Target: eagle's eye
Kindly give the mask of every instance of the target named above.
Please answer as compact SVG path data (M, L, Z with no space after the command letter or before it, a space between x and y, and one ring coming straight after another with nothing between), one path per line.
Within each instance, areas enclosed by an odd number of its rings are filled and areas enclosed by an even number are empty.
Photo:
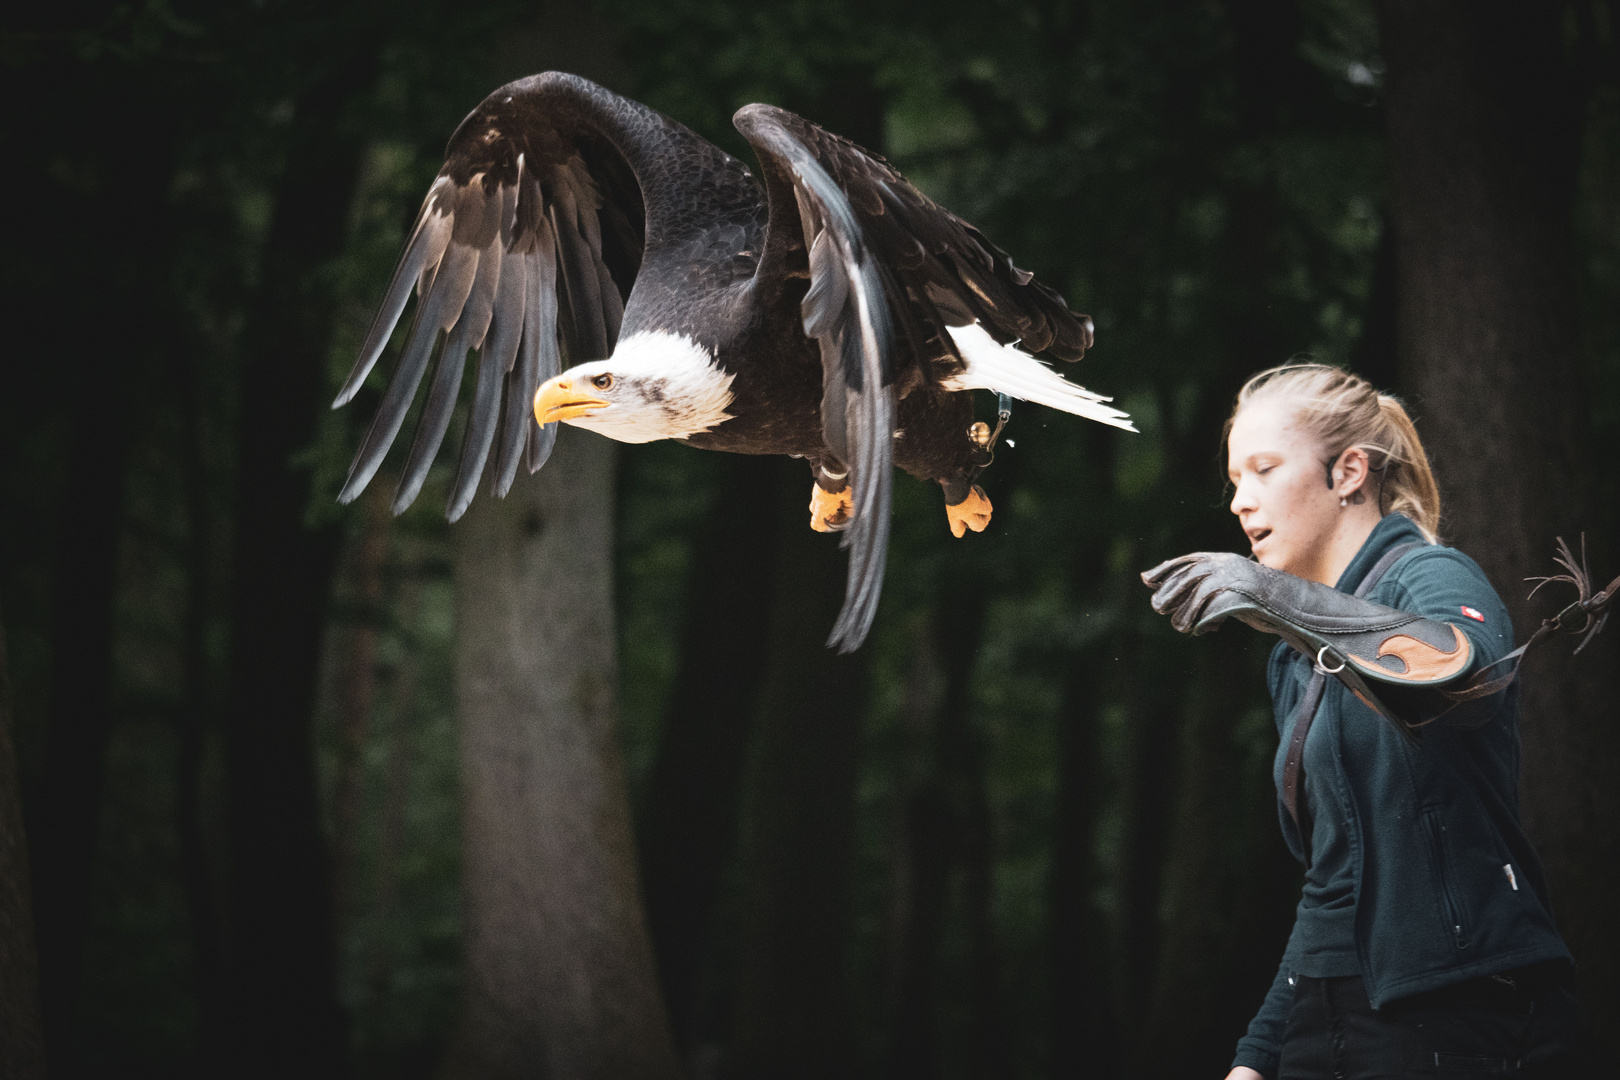
M614 385L614 377L610 374L604 373L596 376L591 379L592 385L601 390L608 390Z

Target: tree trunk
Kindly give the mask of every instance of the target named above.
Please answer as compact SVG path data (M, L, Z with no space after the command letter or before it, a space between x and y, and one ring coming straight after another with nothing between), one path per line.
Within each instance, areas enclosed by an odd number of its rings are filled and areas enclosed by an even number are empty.
M1162 934L1146 1030L1157 1036L1144 1041L1135 1055L1135 1075L1146 1077L1215 1074L1229 1062L1236 1033L1244 1030L1274 977L1297 894L1298 872L1277 833L1270 755L1256 759L1236 732L1242 705L1254 700L1255 656L1272 645L1241 627L1199 641L1175 753L1165 753L1165 767L1176 779L1169 796L1172 819L1161 894ZM1239 836L1253 836L1258 842L1238 844Z
M263 258L261 283L244 335L237 514L232 588L230 689L226 720L227 818L230 845L229 920L231 929L230 1046L237 1052L237 1076L328 1076L346 1070L345 1023L336 999L336 965L330 870L317 800L312 731L318 664L338 538L334 528L311 529L304 521L310 497L309 474L291 462L311 442L325 390L333 292L318 272L340 253L363 144L341 122L346 106L369 82L369 55L347 57L297 102L286 165Z
M887 1077L935 1077L939 1056L935 993L939 941L944 920L950 864L951 823L941 802L934 751L940 701L944 692L945 674L932 618L917 629L898 720L908 746L897 778L891 889L891 924L890 1007Z
M387 672L380 681L384 700L377 708L378 686L371 690L377 719L387 718L381 728L368 727L369 738L386 743L386 756L380 779L380 805L377 817L374 853L365 867L370 876L363 897L358 863L350 872L348 908L339 907L340 920L345 910L355 918L363 917L374 927L398 926L402 871L407 849L408 819L412 796L412 774L418 760L417 743L420 707L416 704L424 650L406 647L392 663L379 665ZM355 961L367 1001L366 1009L386 1008L395 989L395 964L400 958L398 937L387 934L370 934L366 954ZM422 583L419 566L390 577L390 596L377 621L392 625L408 644L418 623ZM386 514L392 499L381 499Z
M1378 7L1387 75L1386 106L1397 239L1399 363L1446 498L1446 535L1480 563L1509 606L1521 641L1553 606L1525 601L1525 576L1549 572L1553 538L1614 525L1590 499L1593 453L1586 400L1579 383L1579 337L1572 216L1583 106L1564 57L1563 6L1526 1L1387 0ZM1611 634L1573 661L1566 644L1550 644L1526 666L1523 687L1523 812L1547 866L1555 910L1583 972L1583 993L1594 1018L1620 1015L1620 933L1614 926L1613 902L1620 889L1620 788L1620 730L1614 723L1620 636ZM1613 1046L1612 1025L1598 1025Z
M181 416L181 462L186 511L184 562L186 593L181 639L181 698L175 719L178 750L175 778L174 822L189 923L201 1045L198 1056L207 1068L223 1064L224 1017L221 1012L225 985L222 931L215 860L210 858L207 823L211 809L203 793L204 765L214 706L208 650L213 579L215 522L203 435L203 396L195 348L186 348L175 360L175 381Z
M1174 776L1164 749L1177 743L1178 731L1177 705L1183 698L1187 683L1172 664L1165 645L1124 628L1114 645L1124 671L1158 673L1153 679L1138 679L1124 689L1125 725L1122 756L1120 861L1118 874L1120 955L1117 971L1120 1015L1126 1045L1135 1049L1122 1062L1127 1075L1139 1075L1132 1068L1133 1060L1141 1057L1151 1033L1147 1026L1161 943L1162 886L1170 840L1170 815L1168 809L1174 790Z
M545 1077L614 1080L675 1077L680 1072L657 984L643 910L615 713L616 667L612 585L613 443L564 427L550 462L537 478L520 483L506 500L479 499L453 533L458 635L456 671L463 782L464 965L462 1022L445 1070L448 1077Z
M354 617L344 636L337 702L339 745L333 796L333 906L339 925L351 917L355 892L364 768L363 756L369 732L376 685L377 655L381 630L387 619L384 565L388 554L391 520L389 486L381 474L361 499L361 524L353 546L352 565Z
M38 994L38 970L30 889L30 873L27 840L22 815L16 755L12 736L11 691L4 623L0 618L0 1075L17 1080L44 1080L45 1058Z
M1109 674L1109 643L1103 641L1070 658L1059 722L1058 791L1054 813L1049 891L1051 1076L1056 1080L1101 1080L1118 1076L1119 1040L1110 988L1113 982L1106 921L1095 899L1102 868L1096 855L1096 832L1102 809L1103 753L1102 712Z
M902 836L905 898L900 923L893 1024L887 1075L898 1080L931 1080L943 1074L941 1049L962 1049L965 1076L1004 1077L1008 1071L1006 1039L999 1012L999 969L991 907L992 829L986 790L985 749L971 710L972 679L987 605L986 587L979 577L950 585L945 599L919 633L918 660L924 670L938 668L942 684L937 700L924 702L927 711L913 718L921 766L920 775L905 786ZM940 978L953 878L961 881L961 912L969 945L967 969L950 980L967 987L968 1030L947 1032L940 1027Z
M105 161L129 163L117 180L85 200L84 215L107 224L106 258L85 269L84 294L104 296L106 306L78 337L68 338L62 367L72 386L74 437L57 541L51 663L50 722L39 826L33 832L42 1007L50 1056L59 1074L73 1074L74 1030L112 709L114 613L131 420L130 395L137 373L151 362L148 342L163 340L165 299L155 284L168 252L166 194L172 175L174 133L157 130L126 103L110 116ZM163 111L150 97L135 97L145 109Z
M986 743L980 728L974 723L971 696L972 678L983 630L987 598L982 582L960 589L955 602L942 605L946 630L942 650L948 670L947 689L941 716L941 759L954 788L961 829L957 841L962 872L970 952L968 983L970 989L969 1076L976 1080L1006 1077L1012 1070L1006 1027L1001 1011L1001 965L994 922L994 828L989 801Z
M112 724L113 613L123 509L127 422L120 414L121 388L98 383L122 380L104 370L87 379L85 408L77 419L98 437L78 440L73 453L60 536L52 645L50 717L41 820L34 837L37 864L34 908L39 914L40 988L50 1055L60 1071L72 1076L77 1006L95 849L104 785L107 746Z
M370 918L376 926L390 926L398 916L402 857L406 849L407 819L411 794L411 771L416 759L416 717L412 707L419 679L420 656L407 652L393 671L389 691L392 706L379 826L372 869ZM396 955L396 943L385 935L374 935L370 943L370 952L365 961L365 985L373 1003L386 1002L393 990ZM397 609L406 613L401 623L410 624L419 590L409 585L402 590L406 595L397 601Z
M1096 835L1105 807L1106 755L1102 712L1111 695L1116 695L1120 667L1112 645L1119 632L1117 615L1069 657L1057 723L1057 790L1053 813L1048 885L1049 991L1049 1075L1055 1080L1086 1080L1117 1077L1121 1046L1113 995L1114 969L1108 921L1096 898L1105 873ZM1119 575L1109 570L1109 549L1114 529L1090 522L1074 531L1068 605L1079 610L1099 602ZM1112 494L1116 440L1112 432L1094 425L1080 432L1083 467L1073 470L1073 497L1080 506L1106 505ZM1129 596L1137 584L1128 577L1120 584Z
M845 558L831 538L810 531L804 515L806 476L800 463L777 461L777 555L775 597L766 680L756 729L745 807L734 1040L724 1071L730 1077L784 1080L848 1075L855 1066L848 962L855 787L861 715L866 703L869 649L841 656L824 645L844 596Z
M728 454L723 458L721 494L696 543L679 671L664 712L657 755L651 769L638 830L649 917L665 997L677 1039L689 1057L699 1033L702 984L721 879L735 852L743 768L764 669L769 632L774 541L771 482L780 472L769 458Z

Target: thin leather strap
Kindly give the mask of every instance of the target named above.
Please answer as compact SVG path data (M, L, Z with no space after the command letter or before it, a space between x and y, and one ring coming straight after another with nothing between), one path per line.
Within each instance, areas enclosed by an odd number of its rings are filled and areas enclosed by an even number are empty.
M1302 780L1303 755L1305 742L1325 692L1328 675L1318 666L1312 676L1296 713L1284 767L1282 794L1285 806L1299 833L1308 858L1309 840L1302 814L1299 794ZM1354 593L1356 598L1364 598L1400 558L1414 549L1425 545L1418 541L1398 546L1385 553L1364 576Z
M1325 690L1327 676L1320 672L1314 672L1308 684L1302 702L1296 711L1294 724L1285 762L1283 778L1283 796L1285 807L1300 833L1302 843L1308 847L1299 804L1299 794L1304 744Z

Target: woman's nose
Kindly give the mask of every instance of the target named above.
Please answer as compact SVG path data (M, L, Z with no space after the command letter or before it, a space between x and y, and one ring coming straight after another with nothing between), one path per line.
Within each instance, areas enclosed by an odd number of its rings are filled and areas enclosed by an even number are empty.
M1232 513L1239 515L1248 510L1253 510L1255 506L1249 485L1244 481L1239 481L1235 488L1233 497L1229 507Z

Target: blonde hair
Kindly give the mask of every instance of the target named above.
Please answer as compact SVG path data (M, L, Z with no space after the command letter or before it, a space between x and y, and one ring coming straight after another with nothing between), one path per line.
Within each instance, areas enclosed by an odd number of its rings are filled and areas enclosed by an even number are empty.
M1437 542L1440 519L1440 494L1416 428L1399 399L1377 392L1369 382L1340 368L1320 363L1289 363L1255 374L1241 389L1222 435L1224 445L1238 416L1246 406L1262 401L1282 401L1293 407L1292 421L1316 440L1328 455L1328 468L1348 449L1359 448L1368 453L1370 469L1381 479L1377 491L1381 512L1401 512L1413 520L1430 542Z

